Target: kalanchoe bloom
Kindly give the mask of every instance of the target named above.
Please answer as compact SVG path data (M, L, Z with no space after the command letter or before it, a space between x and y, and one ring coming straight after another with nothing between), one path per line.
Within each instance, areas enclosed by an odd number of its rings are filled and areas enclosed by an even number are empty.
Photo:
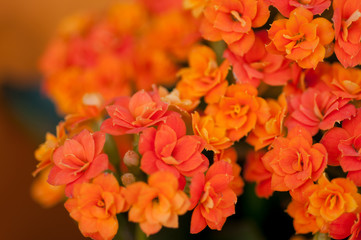
M361 45L360 38L361 16L361 2L357 0L334 0L333 3L334 14L333 18L335 29L335 37L336 41L335 46L335 52L337 57L341 64L345 67L353 67L361 63Z
M316 68L318 63L324 60L326 52L325 45L329 44L333 41L334 35L334 31L330 22L324 18L320 17L320 18L313 19L313 13L304 8L300 7L292 11L289 19L281 19L273 22L268 32L268 36L272 41L268 46L268 50L272 52L285 55L286 58L297 62L300 67L305 68Z
M101 130L105 132L113 135L117 135L138 133L150 126L152 126L166 119L165 115L168 108L168 104L162 102L157 92L147 92L143 90L140 90L131 97L121 97L116 100L114 104L106 107L107 111L111 118L105 120L101 126Z
M48 182L53 185L66 185L65 192L66 196L71 196L75 184L86 182L95 177L108 168L108 156L102 152L105 141L105 134L101 132L91 133L87 130L83 130L83 131L71 139L67 139L62 146L58 147L54 152L53 157L54 165L49 174Z
M300 200L301 199L292 199L287 208L286 211L293 219L293 225L295 230L297 234L303 234L310 233L314 234L319 231L321 230L317 224L316 217L308 212L309 202L309 196L315 191L316 187L315 185L310 185L305 188L303 192L304 198Z
M267 169L272 169L272 175L271 186L273 190L280 191L287 191L289 190L296 191L300 190L302 186L318 179L323 172L327 164L327 152L324 146L320 143L312 144L312 137L308 131L301 127L295 127L288 133L287 138L281 137L275 139L272 145L272 150L268 151L262 158L263 163Z
M218 41L223 39L228 45L232 52L238 55L242 55L248 51L253 45L255 38L252 28L262 27L267 21L269 17L268 5L262 0L248 0L244 1L234 0L211 0L204 11L204 18L200 30L203 37L208 40L213 41Z
M256 33L255 41L251 49L247 53L242 56L239 56L228 49L224 53L224 57L229 60L233 68L233 73L238 83L248 83L256 87L262 82L264 82L270 85L285 85L287 81L292 78L292 68L290 68L291 61L281 55L268 52L265 47L270 41L265 30L262 30Z
M262 197L266 198L270 197L273 193L271 186L272 172L272 168L266 169L266 166L269 167L269 165L263 165L262 158L266 152L262 151L254 152L252 151L247 154L246 161L244 168L244 175L243 175L245 180L251 182L256 182L255 192L258 197Z
M229 63L226 59L220 66L218 66L215 52L209 47L200 45L193 48L190 53L188 61L190 67L181 69L178 74L181 78L180 82L178 83L176 87L180 92L181 98L196 101L204 96L207 103L214 103L219 101L220 96L224 95L228 84L226 80L229 68Z
M244 182L241 176L241 170L242 170L241 166L237 164L238 157L236 149L234 147L230 147L230 148L223 150L218 154L214 154L214 162L219 161L225 161L231 164L232 165L233 179L230 183L230 187L238 197L239 196L243 193Z
M190 232L194 234L203 230L207 225L212 229L221 230L228 216L229 216L235 213L235 204L237 201L237 197L229 185L233 178L232 169L232 165L224 161L218 161L211 166L207 172L206 177L202 172L193 177L190 187L191 201L190 209L195 208L192 215Z
M183 3L184 8L192 10L192 12L193 16L198 17L203 13L204 9L210 0L184 0Z
M160 170L170 171L182 182L184 183L184 176L192 177L199 172L203 172L208 169L209 161L202 153L205 143L199 136L191 135L186 135L186 127L182 119L179 114L173 113L168 118L166 122L158 127L158 129L150 128L144 130L139 139L139 153L142 154L141 165L141 169L148 174L151 174Z
M64 206L69 212L71 217L78 222L80 231L85 237L89 237L95 240L112 240L118 229L118 223L116 215L121 212L127 211L129 207L125 201L124 192L124 188L120 187L115 177L111 174L100 174L90 183L86 183L78 184L74 187L73 198L68 199Z
M284 125L283 127L284 120L286 116L287 110L287 104L284 93L278 97L278 101L271 99L267 99L267 105L269 109L269 113L270 115L266 122L258 122L255 127L250 133L247 137L246 142L253 146L256 151L267 146L271 144L275 138L283 135L283 131Z
M361 186L361 155L360 151L361 147L361 109L357 109L357 113L355 117L354 117L349 120L344 120L342 124L342 128L336 127L327 132L324 136L321 141L325 143L330 154L333 160L333 165L341 165L343 171L348 172L347 177L355 182L356 186Z
M350 99L344 98L340 98L328 91L322 91L322 89L314 88L309 88L301 94L297 94L289 98L289 116L285 123L286 127L291 129L296 126L300 125L309 131L313 136L320 130L327 130L333 127L336 122L340 122L353 116L356 114L356 107L349 103Z
M60 145L62 145L67 137L67 135L65 131L65 127L64 122L60 122L56 128L56 136L50 133L46 133L46 141L38 147L38 148L35 152L35 157L39 162L37 166L37 169L33 172L33 176L35 176L40 172L53 164L52 159L53 153L56 148Z
M313 15L321 14L324 10L328 9L331 4L331 0L264 0L267 2L277 8L282 15L286 17L289 17L290 13L295 9L299 7L303 7L303 8L307 9L313 13Z
M128 216L129 221L140 223L140 229L148 235L157 233L163 226L171 228L178 228L178 215L182 215L186 212L190 205L190 202L187 196L183 191L179 190L178 182L175 176L169 172L162 171L152 174L148 179L148 184L141 182L136 182L126 187L126 201L131 205Z
M233 141L237 141L248 134L255 126L258 118L268 118L267 114L263 114L261 106L263 99L257 96L257 89L248 84L239 84L235 85L232 85L228 87L225 95L223 96L218 104L212 104L207 106L205 113L214 117L216 125L227 129L227 137Z
M192 114L192 121L193 131L195 135L199 136L206 142L205 149L213 151L216 153L220 153L220 150L226 149L233 145L233 143L226 135L226 128L217 126L212 116L210 115L206 115L201 117L197 111Z
M361 215L359 212L358 214L352 213L345 213L331 223L329 228L329 232L330 236L334 239L345 239L349 236L348 240L359 240L361 237L361 223L360 219Z
M328 180L324 174L318 181L317 188L312 194L309 198L310 203L308 208L308 212L313 215L317 217L317 224L320 228L322 232L327 232L329 228L329 224L333 221L340 217L343 213L351 213L357 210L359 212L361 204L361 195L357 191L357 187L351 180L343 178L335 178L331 181Z

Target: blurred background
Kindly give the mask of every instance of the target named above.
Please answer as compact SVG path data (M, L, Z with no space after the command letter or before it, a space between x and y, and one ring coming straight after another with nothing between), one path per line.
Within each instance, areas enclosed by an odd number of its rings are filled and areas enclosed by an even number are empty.
M97 11L104 9L117 0L54 0L50 1L40 0L13 0L2 1L0 9L0 158L1 168L0 183L1 195L0 200L1 212L0 225L1 239L8 240L38 240L83 239L76 225L69 216L62 204L50 209L44 209L32 200L30 194L30 188L33 178L31 174L35 168L34 150L43 142L47 131L54 133L55 127L60 120L55 111L53 104L42 94L40 86L41 77L37 69L38 60L60 21L66 16L86 10ZM181 218L180 229L176 230L164 229L151 239L202 239L275 239L271 237L276 235L278 239L288 239L293 234L292 221L284 211L287 204L287 196L277 195L272 197L268 200L256 198L253 191L254 186L247 184L244 193L240 198L236 208L237 215L231 217L221 232L206 230L199 235L191 236L187 233L189 229L190 214Z

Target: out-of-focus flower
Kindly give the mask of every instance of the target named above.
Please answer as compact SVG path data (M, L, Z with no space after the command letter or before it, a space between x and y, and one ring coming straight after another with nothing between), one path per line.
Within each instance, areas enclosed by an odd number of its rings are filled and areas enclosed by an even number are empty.
M224 53L224 57L228 59L233 68L233 73L238 83L248 83L256 87L262 82L264 82L270 85L285 85L287 81L292 78L292 70L290 67L291 61L281 55L268 52L265 47L270 41L265 30L262 30L255 33L255 42L250 50L242 56L238 56L228 49Z
M183 215L187 210L189 208L190 202L187 196L183 191L179 190L178 182L175 176L169 172L161 171L153 174L148 178L148 184L141 182L136 182L127 186L125 195L127 202L131 205L128 216L129 221L140 223L140 229L148 235L157 233L163 226L171 228L178 228L178 215Z
M208 0L183 0L183 5L185 9L189 9L193 11L192 12L193 16L198 17L203 13L204 9L208 3L210 1Z
M224 161L217 161L209 169L206 174L200 173L193 177L190 187L191 201L190 209L194 208L191 221L191 233L197 233L203 230L207 225L212 229L221 230L228 216L229 216L235 213L235 204L237 201L237 197L229 185L233 178L232 165Z
M107 133L114 135L119 135L126 134L137 133L142 131L148 127L154 125L159 122L165 121L165 114L168 108L168 104L162 102L157 92L147 92L143 90L140 90L131 97L120 97L116 100L114 104L106 107L106 109L110 117L110 118L105 120L101 126L101 130Z
M324 60L326 52L325 45L329 44L333 41L334 33L331 22L322 17L313 19L313 13L304 8L300 7L290 12L290 18L277 20L273 22L268 32L268 36L273 41L268 45L268 49L272 52L285 55L286 58L297 62L300 67L305 68L316 68L318 63Z
M91 183L84 183L75 185L73 194L73 198L69 198L65 204L65 208L70 212L70 216L78 222L80 231L85 237L89 237L96 240L112 240L118 229L118 222L116 214L127 211L129 207L125 201L124 192L124 188L120 187L115 177L111 174L101 174L95 178Z
M255 192L258 197L262 197L266 198L270 197L273 193L271 186L272 172L272 168L266 169L266 166L269 167L268 165L265 166L262 161L262 158L266 152L264 151L260 151L256 152L252 151L248 153L246 159L246 163L244 167L244 180L252 182L256 182Z
M50 185L47 181L50 170L50 168L47 168L47 169L41 172L39 176L34 180L31 186L31 195L34 200L38 203L45 208L49 208L54 206L65 199L64 188L64 186L56 186Z
M341 64L345 67L353 67L361 63L361 47L360 38L361 16L361 3L357 0L334 0L333 3L334 14L333 18L335 29L335 52L337 57Z
M102 152L105 141L105 134L101 132L90 133L88 130L83 130L82 132L70 139L65 140L64 144L56 149L53 154L54 165L49 174L48 182L53 185L66 185L65 192L66 196L72 196L73 189L75 184L86 182L95 177L108 168L108 156Z
M208 40L215 41L223 40L227 43L230 50L236 54L241 56L247 52L253 46L255 39L254 33L252 29L263 26L268 21L269 15L268 5L262 0L249 0L245 1L231 0L211 0L204 10L204 16L200 30L203 37Z
M302 7L310 11L315 15L320 14L325 10L329 8L331 4L331 0L264 0L267 2L277 8L282 15L286 17L289 17L291 12L295 9L299 7Z

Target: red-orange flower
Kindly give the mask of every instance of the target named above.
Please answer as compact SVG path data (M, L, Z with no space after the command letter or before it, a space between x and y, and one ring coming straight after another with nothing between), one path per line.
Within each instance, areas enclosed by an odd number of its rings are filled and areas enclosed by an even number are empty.
M269 165L263 165L262 158L266 152L262 151L254 152L252 151L248 153L246 159L246 163L244 167L244 175L243 175L245 180L251 182L256 182L255 192L258 197L262 197L266 198L270 197L273 193L271 186L272 172L272 168L266 169L266 166L269 167Z
M328 9L331 4L331 0L267 0L265 1L277 8L282 15L286 17L289 17L290 13L295 9L299 7L303 7L303 8L307 9L313 13L313 15L321 14L324 10Z
M139 152L143 155L141 161L141 169L148 174L151 174L160 170L169 171L173 173L180 181L185 183L183 175L191 177L200 172L202 173L208 169L209 161L202 153L205 143L199 136L190 135L186 135L186 127L181 117L177 114L173 114L168 117L166 122L158 127L158 129L152 128L145 129L139 138Z
M295 94L289 98L289 117L284 124L291 129L296 126L300 125L309 131L313 136L320 130L318 129L325 130L332 128L336 122L340 122L353 116L356 114L356 107L349 103L350 99L344 98L340 98L328 91L323 91L316 88L309 88L301 94Z
M242 170L241 166L237 163L238 159L237 151L234 147L230 147L230 148L223 150L218 154L215 154L214 159L215 163L217 161L225 161L231 164L234 178L233 179L230 183L230 186L237 196L240 196L243 192L244 182L241 176L241 170Z
M335 29L335 37L336 41L335 46L335 52L337 57L341 64L345 67L353 67L361 63L361 47L360 38L361 16L361 2L357 0L334 0L333 3L334 14L333 18Z
M310 203L308 208L308 212L317 217L317 224L320 228L322 232L327 232L329 227L329 223L335 220L340 217L344 213L351 213L355 211L359 212L361 204L361 195L357 192L357 188L355 184L348 179L342 178L336 178L330 181L329 181L324 174L319 180L317 186L318 187L312 194L309 198Z
M54 165L49 174L48 182L53 185L66 185L65 193L68 197L72 195L73 188L76 183L83 183L95 177L108 168L108 156L102 152L105 141L105 134L101 132L91 133L87 130L83 130L83 131L71 139L67 139L62 146L59 147L54 151L53 156Z
M307 184L311 181L316 181L322 174L327 164L327 152L324 146L320 143L312 144L312 137L306 129L299 127L295 127L288 133L287 138L281 137L275 139L272 145L272 149L263 156L262 160L267 169L272 168L272 175L271 186L273 190L280 191L297 190L305 184Z
M331 223L329 228L329 232L330 236L334 239L345 239L350 236L351 237L347 240L359 240L361 236L360 234L361 232L361 223L360 219L361 215L360 213L356 214L352 213L345 213Z
M64 206L69 212L71 217L78 222L80 230L85 237L89 237L96 240L112 240L118 229L118 223L116 215L118 213L127 211L128 207L124 197L124 188L120 187L115 177L111 174L101 174L94 179L91 183L84 183L75 185L73 194L73 198L68 199Z
M190 202L187 196L183 191L179 190L178 182L175 176L169 172L161 171L153 174L148 178L148 184L141 182L136 182L127 186L126 191L126 201L131 205L128 216L129 221L140 223L140 229L148 235L156 233L164 226L171 228L178 228L178 215L183 215L187 210L189 208Z
M300 67L305 68L316 68L317 64L324 59L326 52L325 45L331 43L334 37L334 31L330 22L324 18L320 17L320 18L313 19L313 13L304 8L300 7L291 12L289 19L283 19L274 21L271 26L268 32L269 37L272 41L268 46L268 50L276 53L285 55L289 59L297 62Z
M292 70L290 67L291 61L281 55L268 52L265 47L270 41L265 30L263 30L256 33L255 41L251 49L247 53L242 56L238 56L228 49L224 53L224 57L228 59L232 65L234 74L238 83L248 83L256 87L260 84L261 81L271 85L285 85L287 81L292 78Z
M217 161L209 169L206 174L200 173L193 177L190 187L191 201L191 209L195 208L192 215L190 232L194 234L203 230L207 225L212 229L221 230L225 222L227 217L235 213L235 204L237 200L236 194L232 190L229 185L233 178L232 165L224 161Z
M157 92L145 92L144 90L140 90L131 97L120 97L116 100L114 104L106 107L107 111L111 118L105 120L101 126L101 130L107 133L114 135L120 135L125 134L138 133L142 131L146 128L166 119L165 114L168 108L168 104L162 102Z
M246 0L242 1L234 0L211 0L204 10L204 16L200 31L204 38L211 41L218 41L223 39L228 45L232 52L236 53L238 55L242 55L248 51L253 45L255 38L252 28L262 27L267 22L269 15L268 5L262 0Z
M227 135L232 141L236 141L240 139L246 135L255 127L257 120L258 115L260 115L260 108L262 99L257 96L257 89L252 86L248 84L239 84L235 85L228 86L225 96L223 96L218 104L212 104L207 106L205 113L208 115L214 116L215 121L218 126L222 127L227 129Z

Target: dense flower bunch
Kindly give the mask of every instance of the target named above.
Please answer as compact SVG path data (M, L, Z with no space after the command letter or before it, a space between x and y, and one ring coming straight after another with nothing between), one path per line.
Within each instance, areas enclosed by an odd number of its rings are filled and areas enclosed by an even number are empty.
M47 134L45 143L38 148L35 155L39 163L34 175L40 174L33 186L33 196L45 206L50 206L63 199L71 217L76 220L83 235L95 239L112 239L123 231L117 218L127 215L128 221L139 224L141 230L148 235L158 233L162 227L177 228L179 216L191 211L190 233L197 233L206 228L221 230L228 217L234 214L237 197L244 193L240 162L244 160L243 178L247 181L256 183L255 194L266 199L277 192L288 192L290 200L286 211L292 218L296 234L312 234L318 237L361 239L361 195L358 190L361 185L361 70L353 67L360 64L361 4L355 0L316 0L312 1L276 0L183 0L183 7L191 11L194 19L188 15L184 20L179 1L145 1L138 2L125 2L111 9L105 20L83 19L76 22L76 30L69 28L46 55L43 65L49 95L57 99L55 91L66 91L63 101L82 100L82 108L73 108L58 126L56 135ZM82 96L76 100L65 97L73 91ZM129 95L131 84L143 89ZM153 85L152 89L147 88L152 84L170 84L171 89ZM56 100L58 107L66 112L64 102ZM199 33L206 44L195 44ZM181 68L176 64L188 59L188 64ZM178 78L176 83L157 77ZM84 87L80 93L73 77ZM114 41L114 32L123 34ZM171 57L158 59L160 53ZM239 152L246 158L238 160ZM116 75L126 73L126 77Z

